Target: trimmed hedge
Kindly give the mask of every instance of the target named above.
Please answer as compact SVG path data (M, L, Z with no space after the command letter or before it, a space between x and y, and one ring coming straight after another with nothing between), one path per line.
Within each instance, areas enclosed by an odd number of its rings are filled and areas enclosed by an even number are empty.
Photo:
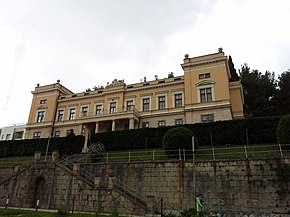
M0 141L0 157L21 156L29 156L33 155L37 150L45 154L48 142L48 138L45 139L36 139L16 140L4 141ZM83 147L84 141L84 136L70 136L66 137L56 138L51 138L49 142L49 146L48 153L53 151L58 150L60 154L71 154L80 153Z
M191 130L195 134L199 146L220 145L224 145L228 144L235 145L269 143L276 143L276 131L280 118L281 117L267 117L263 118L253 118L225 121L219 121L211 123L199 123L182 126ZM163 148L163 137L168 130L177 127L175 126L165 126L167 127L151 128L145 128L141 129L120 131L101 133L96 134L92 136L92 142L100 142L104 144L106 151L135 149L154 148Z
M200 123L182 126L191 130L196 137L199 146L216 145L223 145L227 144L236 145L242 145L247 143L247 139L249 144L270 143L276 143L276 131L280 118L281 117L267 117L263 118L251 118L238 120L224 121L220 121L206 124ZM163 148L163 137L168 130L177 127L175 126L166 126L168 127L150 128L100 133L92 135L91 142L100 142L104 144L106 152L107 151L153 148ZM43 154L46 150L48 139L32 139L30 140L22 140L0 141L0 157L19 156L25 156L34 155L35 151L41 151ZM69 137L55 138L50 138L49 152L56 150L58 150L60 154L71 154L80 153L83 147L84 141L84 136L67 136Z
M290 144L290 115L289 115L282 117L280 121L279 122L277 129L277 141L281 143L282 144Z

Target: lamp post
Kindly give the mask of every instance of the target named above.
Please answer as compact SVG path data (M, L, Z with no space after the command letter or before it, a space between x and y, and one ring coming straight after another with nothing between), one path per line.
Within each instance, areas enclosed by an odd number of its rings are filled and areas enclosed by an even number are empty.
M50 140L50 137L49 135L46 149L45 158L44 160L46 163L48 152Z
M194 195L194 206L195 208L196 200L196 172L195 157L195 139L193 135L192 137L192 146L193 162L193 179Z

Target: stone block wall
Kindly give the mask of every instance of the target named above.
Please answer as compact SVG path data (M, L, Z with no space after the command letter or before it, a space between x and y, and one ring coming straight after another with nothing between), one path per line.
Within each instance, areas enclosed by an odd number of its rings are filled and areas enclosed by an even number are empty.
M290 214L290 159L268 159L266 160L242 160L220 161L201 161L196 163L179 161L161 162L118 163L102 164L82 164L74 167L79 169L71 171L55 164L37 164L0 185L0 206L4 206L8 195L10 200L10 206L19 207L35 207L36 201L40 199L40 208L57 209L63 208L81 211L97 211L111 213L113 209L117 209L120 214L132 214L157 213L161 211L161 199L165 210L183 210L194 207L194 198L197 193L202 193L204 200L204 210L208 213L218 213L220 203L226 216L239 216L253 213L257 216L270 216L274 214ZM147 211L141 203L135 201L133 196L113 186L116 180L145 198L147 203ZM87 171L95 176L95 185L91 184L79 175L79 170ZM10 175L17 174L17 169L0 168L1 178L5 172Z

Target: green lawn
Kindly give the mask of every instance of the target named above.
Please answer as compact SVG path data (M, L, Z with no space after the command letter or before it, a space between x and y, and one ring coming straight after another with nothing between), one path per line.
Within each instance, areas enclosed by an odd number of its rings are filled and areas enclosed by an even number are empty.
M217 146L213 148L211 147L202 147L196 150L196 159L199 160L210 160L217 159L215 160L224 159L245 159L246 157L250 159L257 158L277 158L281 157L280 147L276 144L255 144L257 145L241 146ZM290 152L286 150L286 147L281 147L283 157L290 157Z
M10 209L4 210L6 209L0 209L0 217L20 217L18 216L25 217L53 217L64 216L81 217L91 217L95 215L89 214L71 214L61 215L55 212L47 212L37 211L39 212L33 211L14 209Z
M280 147L276 144L255 144L257 145L241 146L235 146L231 145L227 146L216 146L213 148L209 146L205 146L201 147L196 150L196 160L213 160L236 159L244 159L247 157L248 159L259 158L277 158L281 157ZM168 157L163 149L142 149L144 150L121 151L107 152L103 154L102 162L122 162L141 161L168 160ZM33 163L33 156L23 156L21 157L16 157L0 158L0 166L4 167L7 166L12 166L19 165L28 166ZM174 151L170 152L172 160L173 159L192 160L192 151L188 150L185 152L182 150L179 151ZM290 147L281 146L283 157L290 157ZM92 161L88 155L79 161L81 163L92 163Z
M27 166L32 164L34 157L35 156L16 156L14 157L0 158L0 166L4 167L7 166L11 166L20 165Z

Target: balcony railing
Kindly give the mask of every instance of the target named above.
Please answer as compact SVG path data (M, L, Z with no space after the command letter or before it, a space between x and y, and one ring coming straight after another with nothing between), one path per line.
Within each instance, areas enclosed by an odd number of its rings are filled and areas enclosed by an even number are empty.
M100 117L113 116L118 115L118 116L122 115L131 114L135 115L139 117L140 114L138 110L133 106L129 107L131 108L124 108L120 109L116 108L112 108L107 110L104 109L95 111L94 112L90 112L82 113L79 118L81 119L92 118Z

